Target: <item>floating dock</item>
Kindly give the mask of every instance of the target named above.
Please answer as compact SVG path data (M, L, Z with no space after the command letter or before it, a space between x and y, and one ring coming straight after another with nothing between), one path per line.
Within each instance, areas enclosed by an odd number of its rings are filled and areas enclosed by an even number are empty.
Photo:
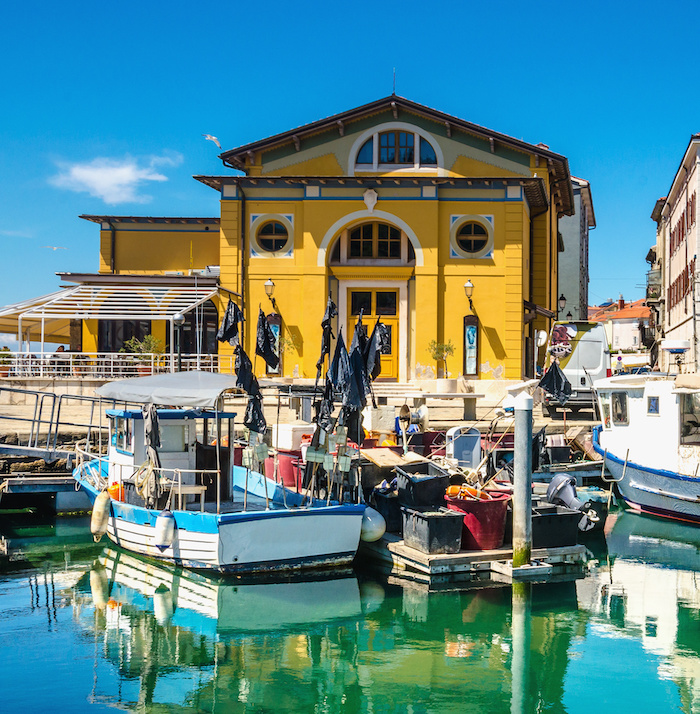
M426 554L405 545L403 539L398 535L387 533L379 540L373 543L362 542L360 550L361 556L389 567L392 575L425 582L442 581L449 579L484 579L501 582L510 582L514 580L548 580L574 576L583 577L583 565L592 557L586 546L580 544L557 547L533 548L531 564L520 568L512 568L513 551L511 547L479 551L463 551L453 554Z
M76 490L76 480L70 475L63 476L33 475L31 476L14 476L3 479L0 483L0 506L4 505L2 501L4 495L21 496L40 496L54 498L54 506L57 513L81 511L90 511L93 507L87 495L81 490Z

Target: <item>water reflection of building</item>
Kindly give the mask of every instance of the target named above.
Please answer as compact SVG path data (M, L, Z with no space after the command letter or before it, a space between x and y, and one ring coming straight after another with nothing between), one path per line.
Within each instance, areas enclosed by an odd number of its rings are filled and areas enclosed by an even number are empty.
M417 584L398 586L358 580L354 576L307 582L250 583L239 580L217 580L174 569L107 549L96 566L83 583L83 599L90 598L95 607L81 609L81 621L92 631L99 645L101 665L94 696L120 705L191 706L203 711L229 711L244 704L255 710L294 711L363 711L404 712L410 702L416 711L463 711L465 698L490 711L510 711L512 650L509 588L489 588L476 591L431 592ZM576 612L576 589L572 583L534 589L532 600L532 672L526 694L533 707L561 710L568 648L584 626L576 617L561 617L561 612Z
M603 564L589 577L577 583L579 604L594 615L592 626L597 634L603 637L639 641L646 652L658 657L657 672L660 680L671 680L677 685L683 711L692 712L700 710L700 648L697 624L700 612L700 529L682 524L625 512L609 519L607 528L608 562Z

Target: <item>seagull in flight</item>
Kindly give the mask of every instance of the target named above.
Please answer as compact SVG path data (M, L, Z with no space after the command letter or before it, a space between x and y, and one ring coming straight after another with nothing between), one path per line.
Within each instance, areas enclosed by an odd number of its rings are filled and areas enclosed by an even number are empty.
M46 248L50 249L54 251L62 249L62 250L66 250L68 248L61 246L52 246L46 245L48 246L42 246L42 248Z
M222 148L218 138L210 134L202 134L202 135L206 140L210 140L211 141L220 149Z

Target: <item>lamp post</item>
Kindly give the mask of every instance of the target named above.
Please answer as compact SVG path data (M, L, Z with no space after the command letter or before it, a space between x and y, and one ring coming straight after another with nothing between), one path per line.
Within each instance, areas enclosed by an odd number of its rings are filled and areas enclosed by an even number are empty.
M559 312L563 312L566 306L566 298L562 293L559 298L558 300L558 304Z
M276 301L273 296L275 285L270 277L264 284L265 292L272 304L274 310L277 311Z
M571 321L573 318L571 311L569 311L566 316L568 321Z
M473 307L472 298L474 286L469 278L464 285L465 294L469 302L470 308L473 313Z
M182 328L186 319L183 313L176 313L173 317L173 322L177 328L177 370L178 372L182 371Z

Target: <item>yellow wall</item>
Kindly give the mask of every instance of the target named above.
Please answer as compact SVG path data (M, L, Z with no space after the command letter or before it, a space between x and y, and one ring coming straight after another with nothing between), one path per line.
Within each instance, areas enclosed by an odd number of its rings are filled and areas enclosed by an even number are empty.
M472 200L463 206L454 201L428 200L391 200L388 195L378 201L376 210L402 218L415 233L423 250L424 265L414 267L409 340L409 379L428 366L436 373L439 367L429 355L428 345L431 340L442 342L452 341L457 350L447 364L452 377L461 374L463 362L463 319L470 311L463 285L468 278L474 285L474 311L480 322L479 377L519 379L522 375L524 324L523 300L528 297L525 275L529 273L529 214L523 201L502 201ZM284 374L313 378L321 339L320 323L325 309L330 269L317 266L318 248L330 227L350 214L365 209L361 188L356 188L357 201L339 200L269 201L246 199L247 224L251 214L274 213L293 216L295 241L292 257L253 257L248 260L246 291L251 323L247 327L246 351L254 352L254 326L260 305L266 313L273 310L264 290L265 281L273 279L277 308L283 319L283 334L295 343L284 356ZM495 225L493 258L467 260L450 257L450 214L492 215ZM393 269L369 268L356 268L355 274L387 278ZM222 264L222 285L234 284L234 275L229 276ZM463 190L464 199L483 193L483 189ZM546 272L546 256L542 256L542 273ZM263 364L258 360L258 374L263 375ZM228 229L228 222L222 220L222 233ZM541 227L546 235L546 219Z
M134 274L161 274L167 271L186 271L190 269L202 269L209 265L219 265L219 229L212 225L210 231L173 230L164 230L162 226L144 230L126 229L118 226L115 235L115 272ZM111 234L109 230L102 230L100 241L100 273L110 273L111 241Z

